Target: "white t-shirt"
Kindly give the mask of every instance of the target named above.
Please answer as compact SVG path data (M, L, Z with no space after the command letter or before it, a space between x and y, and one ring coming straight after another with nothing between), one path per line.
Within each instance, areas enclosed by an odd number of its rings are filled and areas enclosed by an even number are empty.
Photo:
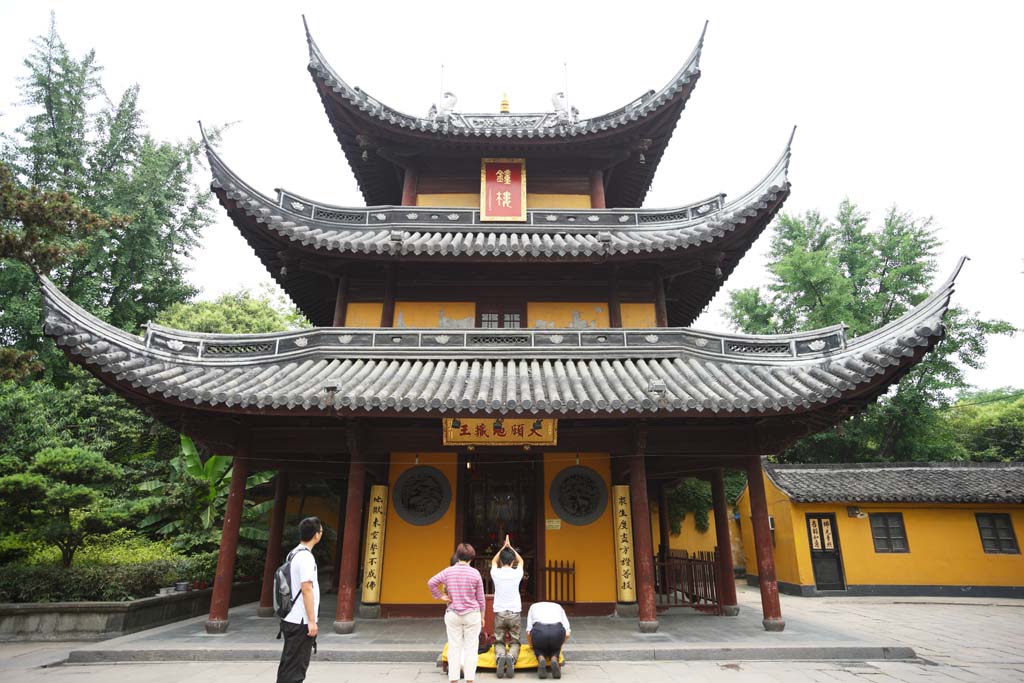
M527 619L527 633L531 632L535 623L540 624L550 624L561 623L565 630L567 637L570 632L570 626L564 610L559 604L551 602L538 602L533 604L530 608Z
M505 611L518 613L522 610L519 586L524 574L522 563L518 568L506 567L491 568L490 573L494 586L494 595L493 608L495 613Z
M292 597L295 601L290 612L284 621L296 624L310 623L307 616L304 601L301 595L301 587L304 582L312 582L314 602L314 623L318 614L320 601L320 593L316 563L312 553L301 544L293 550L294 554L290 565Z

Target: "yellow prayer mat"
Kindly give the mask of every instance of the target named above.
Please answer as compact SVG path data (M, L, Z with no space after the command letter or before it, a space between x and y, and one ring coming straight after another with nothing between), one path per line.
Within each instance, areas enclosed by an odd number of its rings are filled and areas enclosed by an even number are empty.
M515 666L516 670L527 669L536 669L538 665L537 659L530 645L524 643L521 646ZM488 651L478 655L477 669L496 669L496 657L493 645ZM446 643L442 651L442 661L447 662L447 657L448 645ZM559 664L565 664L564 653L559 653Z

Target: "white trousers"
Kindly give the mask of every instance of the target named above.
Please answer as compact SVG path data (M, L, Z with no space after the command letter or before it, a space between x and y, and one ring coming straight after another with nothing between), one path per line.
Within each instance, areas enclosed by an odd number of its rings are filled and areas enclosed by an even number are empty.
M474 680L477 666L479 636L482 624L480 611L474 611L461 615L448 610L445 614L445 620L448 642L447 658L448 662L448 673L450 681L458 681L460 677L460 665L467 682Z

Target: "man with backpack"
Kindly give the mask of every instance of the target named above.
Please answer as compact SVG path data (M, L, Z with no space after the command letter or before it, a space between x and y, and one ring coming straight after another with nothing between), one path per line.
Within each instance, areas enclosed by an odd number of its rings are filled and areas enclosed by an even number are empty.
M317 619L320 597L317 569L312 550L321 539L323 532L322 522L316 517L307 517L298 524L300 542L289 554L285 563L276 573L274 597L277 613L282 619L280 636L284 635L284 644L277 677L277 683L292 683L304 681L318 632Z

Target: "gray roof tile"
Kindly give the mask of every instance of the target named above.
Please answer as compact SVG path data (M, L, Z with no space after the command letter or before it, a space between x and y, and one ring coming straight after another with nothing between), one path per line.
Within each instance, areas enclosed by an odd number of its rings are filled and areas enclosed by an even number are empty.
M660 209L529 210L527 223L481 223L477 210L462 208L418 207L341 207L315 202L283 190L275 200L259 193L230 170L209 144L207 150L213 176L212 185L263 228L303 246L331 252L399 256L462 256L506 258L529 257L586 258L690 249L707 246L764 213L789 191L788 169L792 139L767 175L755 187L728 203L722 194L684 206Z
M936 503L1024 503L1024 462L996 463L947 462L943 463L884 463L763 465L772 481L794 501L812 503L826 502L873 503L929 502Z
M847 341L842 326L791 335L759 337L710 334L687 329L593 330L584 335L568 330L432 330L319 328L263 335L223 335L183 332L151 324L142 338L111 327L80 308L42 278L46 334L89 369L158 398L238 409L284 408L305 411L379 409L408 412L569 415L632 413L659 415L778 412L812 410L892 380L923 349L935 344L944 332L942 323L953 289L953 277L917 308L877 332ZM663 393L648 389L655 378L665 383ZM337 387L332 397L324 388Z

